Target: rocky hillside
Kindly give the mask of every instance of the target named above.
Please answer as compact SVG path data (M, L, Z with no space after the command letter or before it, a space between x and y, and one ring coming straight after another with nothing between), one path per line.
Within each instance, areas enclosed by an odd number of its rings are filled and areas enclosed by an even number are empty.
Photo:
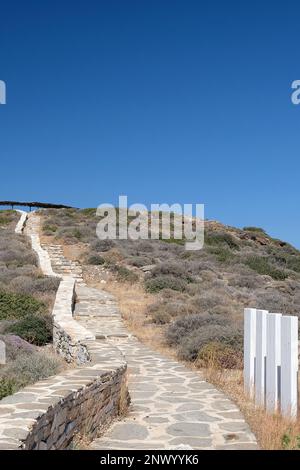
M104 271L109 271L121 282L140 282L149 293L153 294L153 302L146 312L148 321L164 326L166 342L176 348L180 357L186 360L195 360L203 363L216 352L222 366L233 367L240 365L242 346L242 315L244 307L253 307L266 309L270 311L296 315L300 312L300 252L289 244L271 237L262 228L248 227L242 229L226 226L214 221L205 221L205 247L199 251L185 251L183 243L172 239L168 241L160 240L98 240L96 234L96 226L99 220L94 209L63 209L43 211L43 235L62 241L65 245L76 246L82 262L91 267L96 276Z

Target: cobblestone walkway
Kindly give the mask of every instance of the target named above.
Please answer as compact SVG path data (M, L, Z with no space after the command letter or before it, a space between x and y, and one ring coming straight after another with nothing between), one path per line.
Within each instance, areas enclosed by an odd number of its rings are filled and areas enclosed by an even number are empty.
M236 406L222 393L202 379L199 373L191 371L184 366L153 351L141 343L126 330L115 302L112 296L101 291L80 285L77 291L79 301L75 310L75 317L78 321L95 334L99 341L109 341L114 343L126 357L129 371L129 388L132 402L128 416L124 420L116 422L103 437L94 441L91 446L92 449L170 449L180 447L199 449L256 449L257 445L254 437Z
M132 402L128 414L125 419L115 422L103 437L96 439L91 445L91 449L174 449L178 448L197 449L258 449L256 440L239 410L226 396L204 380L199 373L190 370L180 363L162 356L141 343L126 330L117 305L112 295L100 290L89 287L83 282L81 268L77 263L66 260L59 245L44 245L50 256L54 272L75 276L78 282L76 290L77 298L75 317L78 322L95 334L98 342L113 342L125 356L128 364L129 389Z

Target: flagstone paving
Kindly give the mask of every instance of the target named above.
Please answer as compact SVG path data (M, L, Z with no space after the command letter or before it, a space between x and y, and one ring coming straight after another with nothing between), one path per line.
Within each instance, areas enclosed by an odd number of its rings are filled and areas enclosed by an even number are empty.
M192 371L180 363L163 356L141 343L126 329L116 302L112 295L100 290L89 287L84 283L80 265L65 259L61 245L42 245L49 253L54 272L76 277L77 281L76 293L77 299L74 315L76 320L94 334L99 343L113 342L124 355L128 364L128 382L131 399L131 403L128 415L124 419L115 422L105 434L91 443L91 449L238 449L258 449L255 437L235 404L222 393L203 379L200 372Z

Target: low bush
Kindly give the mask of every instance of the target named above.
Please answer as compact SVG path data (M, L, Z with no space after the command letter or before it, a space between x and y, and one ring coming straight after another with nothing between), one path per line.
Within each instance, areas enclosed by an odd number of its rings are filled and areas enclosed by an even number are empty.
M171 321L172 317L169 313L162 309L163 310L158 310L152 313L151 316L153 323L163 325L168 323Z
M0 261L7 267L14 267L18 268L29 264L37 266L37 259L34 253L32 252L24 241L19 241L18 237L14 236L14 237L10 239L7 237L1 237L0 242Z
M243 354L241 349L237 350L237 348L223 344L219 342L212 341L204 345L200 350L197 357L197 365L200 367L218 369L241 369L243 366Z
M105 258L97 254L92 254L88 256L86 262L90 265L103 265L105 262Z
M143 256L136 256L129 258L127 261L127 263L133 266L141 268L139 267L141 267L152 264L152 260L150 258Z
M115 247L115 243L114 241L109 239L104 239L106 240L97 240L93 242L92 242L90 246L92 251L99 252L104 252L108 251L112 248Z
M117 264L115 261L111 261L109 258L105 258L105 266L115 275L116 279L120 282L125 282L134 283L139 281L139 276L134 272L126 267L122 265Z
M296 314L299 315L299 308L298 304L294 305L294 299L286 294L285 295L276 289L270 289L266 292L262 292L258 294L256 299L255 304L257 308L266 310L274 312L288 313L292 315Z
M164 324L168 323L174 318L193 313L195 313L195 309L189 300L188 296L182 295L185 298L181 298L176 291L165 289L162 293L173 293L173 295L169 295L164 298L159 299L158 301L150 305L147 309L147 315L151 316L153 323Z
M85 216L92 217L96 216L96 208L84 208L86 209L81 209L79 212L79 213L84 215Z
M271 250L270 248L268 253L275 264L279 266L281 268L286 268L295 272L300 273L300 257L299 253L287 253L282 251L284 250L280 249L276 248L276 249L272 248Z
M205 235L204 238L205 244L212 245L227 245L230 249L239 250L240 246L238 242L230 233L221 231L205 231Z
M0 226L5 227L14 221L16 221L18 216L17 217L17 213L13 210L1 210L0 213Z
M163 236L164 235L160 234L160 238L159 238L161 241L166 243L179 245L181 246L185 244L186 240L184 238L180 239L173 238L172 236L169 238L163 238Z
M218 261L222 263L226 263L230 262L234 260L235 256L233 252L227 248L223 246L211 246L213 247L209 247L209 253L211 253L215 256Z
M13 362L1 369L0 376L0 398L9 395L30 384L32 384L56 374L63 368L63 360L50 352L36 352L30 355L19 355Z
M223 304L225 300L224 297L224 292L223 295L214 293L213 291L205 291L199 295L195 295L191 302L194 306L198 309L199 313L211 313L211 311L214 307L219 306Z
M51 291L52 292L56 292L60 283L60 279L56 277L52 277L48 276L46 277L42 277L37 279L33 281L33 292L37 292L44 293Z
M12 361L16 359L19 355L30 354L36 351L35 346L29 343L20 337L15 335L8 334L4 335L0 335L0 340L4 342L6 346L6 357L8 361Z
M223 345L238 348L238 346L242 347L242 335L240 331L238 331L234 325L227 325L209 324L204 327L196 329L187 336L182 337L179 343L178 354L181 359L189 361L193 361L197 359L202 348L209 343L213 342L217 342Z
M9 319L18 319L27 315L36 313L40 311L45 307L44 303L37 299L32 296L25 294L14 293L8 292L0 292L0 320Z
M155 293L160 291L164 289L170 289L181 292L185 291L187 284L187 282L179 278L172 276L166 276L168 275L162 276L163 275L145 280L145 288L147 292L151 293Z
M125 282L132 283L138 282L139 278L139 276L135 273L124 266L120 266L116 265L113 269L113 271L116 275L117 280L121 282Z
M245 226L247 227L243 227L244 232L245 231L260 232L265 235L266 235L266 234L265 230L259 227L251 226Z
M300 273L300 257L299 255L295 255L287 258L286 265L287 268L294 271L298 273Z
M169 345L178 345L183 337L185 337L189 335L200 328L204 327L205 328L210 325L228 326L229 322L228 319L220 316L206 313L208 314L197 314L187 315L179 318L170 325L166 332L166 338Z
M72 225L65 227L59 227L55 235L57 239L62 240L67 244L75 244L79 242L87 243L91 241L94 237L94 229L90 227L86 224L85 225L73 226Z
M16 335L22 338L30 343L38 346L42 346L48 343L52 340L52 320L50 316L45 316L27 315L27 316L16 322L10 325L6 328L5 333L11 333Z
M251 289L256 289L262 286L262 281L260 277L252 274L248 274L250 275L239 275L235 277L233 277L229 280L228 285L231 286L244 288Z
M43 277L34 279L28 276L19 276L14 278L9 285L9 290L19 293L28 294L34 295L34 294L54 292L57 290L60 280L56 277Z
M14 393L18 390L18 387L15 380L13 378L9 377L1 377L0 375L0 400L5 397L10 395Z
M46 224L43 225L42 229L44 234L47 235L54 235L52 234L56 233L58 227L56 226L58 225L54 225L46 223Z
M188 282L192 282L194 280L191 276L188 271L188 266L183 263L182 261L180 262L169 261L169 262L162 263L156 266L151 272L151 278L155 278L163 276L170 276L175 278L179 278Z

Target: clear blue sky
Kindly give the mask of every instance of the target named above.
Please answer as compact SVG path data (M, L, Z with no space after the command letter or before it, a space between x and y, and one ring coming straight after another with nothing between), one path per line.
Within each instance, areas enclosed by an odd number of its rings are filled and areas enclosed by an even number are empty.
M296 1L265 1L119 0L59 0L10 0L1 4L0 51L0 79L7 83L7 105L0 107L1 199L25 199L67 203L81 207L93 207L104 202L116 203L119 194L127 194L131 203L205 203L207 217L235 226L253 225L262 226L274 236L287 240L300 247L299 191L300 181L300 108L291 104L291 81L300 79L299 34L300 4Z

